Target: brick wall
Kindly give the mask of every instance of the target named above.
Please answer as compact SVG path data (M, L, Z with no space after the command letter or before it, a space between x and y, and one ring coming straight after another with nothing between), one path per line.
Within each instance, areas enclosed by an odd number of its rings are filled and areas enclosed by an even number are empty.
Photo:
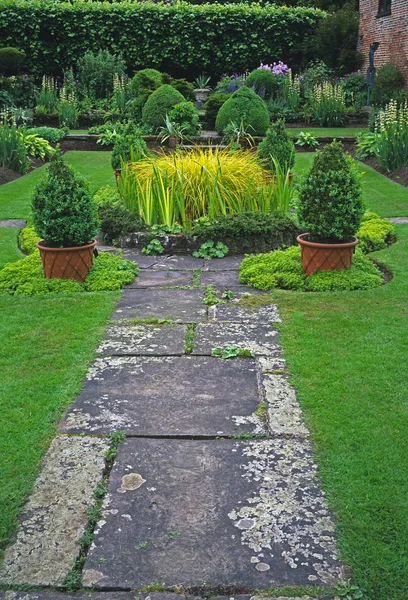
M378 67L388 62L390 62L397 66L403 73L406 79L406 85L408 88L408 0L391 0L391 14L383 17L377 17L378 9L378 0L360 0L360 17L359 44L358 48L365 58L363 69L364 74L368 67L368 55L370 43L377 41L381 43L375 54L374 65Z

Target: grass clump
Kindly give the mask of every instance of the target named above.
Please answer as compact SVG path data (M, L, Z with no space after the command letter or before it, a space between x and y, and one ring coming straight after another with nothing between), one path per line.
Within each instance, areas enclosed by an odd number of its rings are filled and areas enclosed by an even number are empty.
M284 251L274 251L269 253L250 256L243 260L240 267L240 282L255 288L265 290L276 288L291 290L323 292L324 291L349 291L374 288L383 284L383 278L379 269L358 249L355 254L351 268L338 271L325 271L317 272L308 277L304 275L301 262L301 249L296 245Z

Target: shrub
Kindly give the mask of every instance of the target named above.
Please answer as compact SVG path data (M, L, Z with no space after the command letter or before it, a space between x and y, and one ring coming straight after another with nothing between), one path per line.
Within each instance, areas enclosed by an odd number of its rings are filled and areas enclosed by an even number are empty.
M39 68L47 73L55 73L76 62L84 52L107 46L116 56L121 52L129 68L140 69L148 65L163 70L171 64L174 73L211 72L215 78L226 72L242 72L256 67L261 59L273 59L276 55L299 65L304 39L310 38L324 13L316 9L303 7L290 7L206 4L199 7L179 2L173 4L142 2L75 2L51 3L34 0L0 0L0 38L5 45L15 45L27 53L27 68L32 72ZM256 37L247 36L249 30L256 32ZM213 32L223 32L219 36Z
M344 153L341 143L333 142L321 152L317 152L312 167L301 188L298 201L298 216L301 224L315 241L326 242L339 242L348 241L358 230L364 211L360 181L353 160Z
M50 127L33 127L28 130L30 134L36 134L40 137L52 143L57 143L64 138L69 131L69 129L65 127L65 128L58 129Z
M199 130L199 113L192 102L180 102L173 107L168 114L169 121L183 128L184 135L189 136L196 136Z
M127 66L121 55L112 54L106 49L95 53L88 51L80 57L77 63L77 73L78 81L85 94L98 99L107 97L112 94L113 88L113 79L115 74L119 75L123 75Z
M195 97L194 91L194 87L192 83L183 78L174 78L167 74L168 73L163 73L163 84L168 84L175 88L176 90L180 92L185 99L190 101L194 101Z
M264 135L269 125L269 115L265 103L254 91L247 87L242 87L235 92L222 106L219 111L216 120L216 128L217 132L222 133L227 125L232 121L236 123L242 122L246 128L252 127L254 135Z
M113 203L109 201L101 203L98 207L98 213L100 221L100 233L105 243L110 244L119 239L121 235L145 230L146 226L142 218L135 212L131 213L121 203Z
M387 63L377 69L372 92L371 100L375 105L384 106L391 100L394 99L403 88L405 83L404 77L401 71L394 65L390 63Z
M164 124L166 116L176 104L185 101L184 97L174 88L168 84L164 84L151 94L143 107L142 114L143 123L152 127L155 132Z
M363 60L361 53L356 50L358 41L359 14L352 3L346 3L341 9L329 15L319 23L316 33L315 44L318 56L324 57L325 63L339 75L356 70L362 66Z
M130 87L133 95L136 96L140 96L145 94L149 95L161 86L163 82L163 74L159 71L155 69L150 68L146 68L139 71L135 74L131 81Z
M19 232L18 240L19 246L22 251L27 254L32 254L36 249L36 244L41 239L36 232L34 227L32 225L28 225Z
M342 87L344 91L344 100L347 107L354 106L358 110L365 106L367 101L367 84L366 79L359 71L345 76L339 83Z
M61 156L57 155L48 167L46 176L36 187L32 201L32 207L35 230L50 245L56 247L67 247L84 245L93 239L98 229L98 223L95 204L92 198L86 181L81 177L75 174L71 167L65 164Z
M325 271L317 272L308 277L304 275L301 262L301 250L299 246L294 246L284 251L277 250L266 254L253 255L244 259L240 266L240 282L258 289L267 290L275 288L310 291L349 291L361 289L371 289L377 287L384 282L380 271L371 261L362 254L361 250L357 250L353 258L353 263L349 270L333 271Z
M210 95L204 105L205 112L205 116L206 124L207 128L212 129L215 127L216 118L221 107L230 97L230 94L222 93L216 93Z
M251 72L246 79L245 84L252 89L266 101L276 96L280 86L284 85L285 77L281 75L274 74L271 70L264 68L260 68Z
M5 47L0 49L0 73L6 76L10 76L17 75L20 71L24 63L26 57L25 53L21 52L17 49L13 47Z
M83 284L73 280L59 279L45 279L40 256L37 249L32 253L23 259L9 264L0 270L0 290L13 295L30 296L48 294L59 294L76 293L86 291L108 291L121 289L125 285L132 282L139 270L134 262L124 260L119 256L112 255L108 253L100 253L95 259L92 267Z
M121 169L123 163L131 160L136 161L149 155L146 143L143 138L140 129L135 124L130 121L125 125L121 134L116 136L114 146L111 157L111 163L113 170L117 170Z
M396 233L394 224L387 219L383 219L378 215L376 213L368 212L363 217L360 228L357 233L357 235L359 242L359 248L365 253L381 250L392 243L396 241Z
M333 75L333 72L322 60L318 59L310 62L308 67L305 71L303 75L303 84L304 90L306 95L317 86L321 85L326 82L332 79Z
M99 189L94 193L93 198L98 208L102 205L109 205L111 206L123 203L120 197L117 187L109 185Z
M274 172L275 168L273 158L278 162L280 166L284 171L291 170L295 161L295 148L292 140L288 135L285 128L285 124L283 120L278 120L268 128L265 139L258 145L258 155L270 171Z

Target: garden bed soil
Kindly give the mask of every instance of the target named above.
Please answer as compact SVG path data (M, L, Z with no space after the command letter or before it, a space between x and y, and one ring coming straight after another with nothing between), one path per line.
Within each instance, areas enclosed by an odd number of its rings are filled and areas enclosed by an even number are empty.
M0 167L0 185L8 183L19 178L23 176L23 174L12 170L6 167ZM29 169L28 169L27 173L41 166L46 162L39 159L33 159Z
M396 169L389 173L381 166L377 158L371 157L363 161L364 163L395 182L403 186L408 187L408 166Z

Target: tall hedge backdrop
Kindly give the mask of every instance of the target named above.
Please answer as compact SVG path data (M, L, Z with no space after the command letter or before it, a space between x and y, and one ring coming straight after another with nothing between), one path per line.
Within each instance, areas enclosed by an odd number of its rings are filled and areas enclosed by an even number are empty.
M104 47L114 53L122 53L130 70L148 67L154 67L179 76L203 71L217 75L227 72L248 70L257 67L262 62L285 60L292 64L299 64L303 45L314 33L318 23L326 14L318 9L302 7L266 7L244 4L208 4L194 5L182 2L175 5L146 3L114 2L87 2L75 1L71 3L35 0L0 0L0 38L2 46L14 46L27 54L27 69L34 73L54 74L71 65L87 50L96 51Z

